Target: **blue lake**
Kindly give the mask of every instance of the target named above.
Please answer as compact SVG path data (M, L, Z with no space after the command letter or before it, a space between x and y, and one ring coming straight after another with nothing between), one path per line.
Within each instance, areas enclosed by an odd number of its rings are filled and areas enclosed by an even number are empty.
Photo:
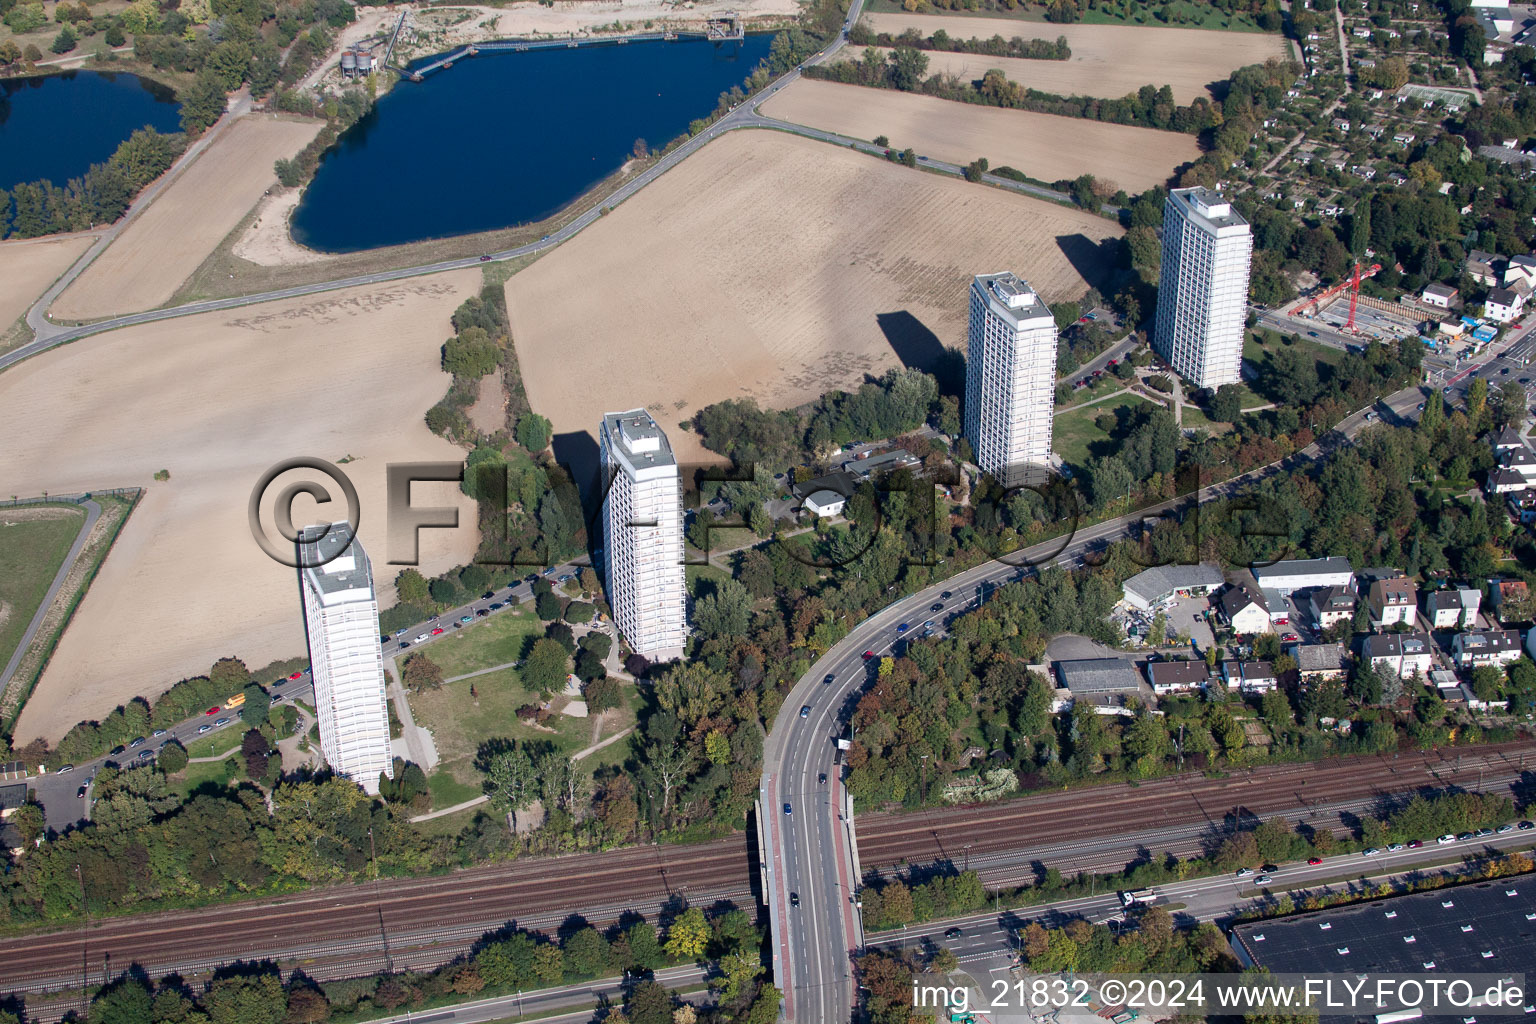
M742 82L768 52L772 35L755 35L740 42L654 41L515 52L485 52L428 75L421 83L399 82L328 151L293 215L294 239L319 251L344 252L502 228L537 221L553 214L624 164L638 138L659 147L686 132L689 122L713 111L720 93Z
M170 88L132 74L89 71L70 71L54 75L0 80L0 189L43 178L62 186L71 178L83 174L92 164L104 162L133 131L147 125L163 132L180 132L179 107Z

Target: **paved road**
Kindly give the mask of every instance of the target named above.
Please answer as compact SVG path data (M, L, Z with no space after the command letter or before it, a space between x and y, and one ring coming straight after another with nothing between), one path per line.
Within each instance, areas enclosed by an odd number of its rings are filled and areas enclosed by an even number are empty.
M791 1020L829 1024L850 1018L854 994L849 953L861 944L850 882L860 877L848 839L856 824L844 820L847 798L836 763L836 740L846 734L845 720L852 703L869 678L866 663L894 650L904 635L896 630L904 622L916 633L927 620L950 616L975 604L991 588L1024 576L1018 564L1080 564L1089 553L1136 531L1145 520L1185 504L1185 497L1084 529L1069 538L1047 542L1011 556L1011 564L988 562L905 598L866 619L814 665L789 693L765 747L761 801L774 974L786 994L785 1010ZM1324 450L1314 444L1291 458L1201 490L1197 498L1203 502L1232 493L1299 460L1316 460ZM1395 415L1410 420L1423 393L1415 386L1388 397L1383 404ZM1341 421L1338 431L1351 438L1376 414L1364 409ZM791 906L790 893L797 896L800 906Z
M628 980L606 979L600 981L493 998L437 1010L410 1013L372 1020L367 1024L436 1024L442 1022L456 1024L482 1024L514 1018L536 1017L542 1024L586 1024L594 1019L593 1005L603 1000L617 1007L634 983ZM702 969L693 965L655 971L654 979L671 989L702 985L705 975ZM701 1007L713 1003L712 993L701 992L685 997L686 1001ZM572 1006L584 1007L573 1012L559 1013L561 1009Z
M1420 873L1475 851L1525 849L1536 845L1536 833L1525 831L1441 847L1429 836L1423 848L1380 852L1368 858L1357 852L1326 857L1320 865L1286 864L1272 874L1272 884L1256 885L1257 873L1241 877L1226 874L1156 886L1157 904L1180 904L1173 915L1184 922L1230 920L1241 912L1271 906L1283 892L1362 889ZM886 932L870 937L869 946L881 948L949 947L962 962L1008 961L1017 947L1017 931L1032 920L1050 926L1076 916L1097 923L1124 918L1125 912L1117 892L1107 891L1093 895L1073 897L1025 908L1001 909L911 926L901 932ZM961 929L959 936L945 936L951 928Z
M12 677L43 623L49 610L83 550L103 510L95 500L88 500L80 503L86 510L85 521L42 600L37 610L0 675L0 696L4 695Z

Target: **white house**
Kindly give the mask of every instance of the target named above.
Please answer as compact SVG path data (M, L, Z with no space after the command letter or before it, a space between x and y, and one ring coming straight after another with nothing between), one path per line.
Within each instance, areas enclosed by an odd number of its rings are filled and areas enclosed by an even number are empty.
M847 498L843 495L831 489L821 489L805 497L802 507L807 511L821 518L833 517L842 513L846 504Z
M1472 589L1448 589L1428 593L1424 598L1424 615L1428 626L1433 629L1443 629L1473 626L1475 622L1480 604L1480 592Z
M1148 678L1155 694L1161 696L1204 689L1209 682L1210 674L1205 661L1164 661L1149 663L1146 667Z
M1228 688L1246 693L1260 693L1275 689L1278 683L1272 664L1266 661L1237 662L1229 660L1222 663L1222 674Z
M1368 594L1369 613L1372 626L1379 629L1401 623L1411 626L1415 624L1417 608L1416 601L1417 589L1412 580L1405 577L1378 579L1371 584Z
M1432 664L1431 645L1425 635L1414 633L1401 634L1373 634L1365 638L1363 650L1364 658L1374 670L1391 672L1401 678L1407 678L1417 673L1428 673Z
M1458 289L1438 283L1431 283L1424 288L1420 295L1421 301L1436 308L1449 309L1459 294Z
M1491 290L1485 302L1484 315L1494 322L1502 324L1509 323L1519 318L1523 313L1525 297L1521 292L1510 288L1498 287Z
M1342 621L1352 620L1356 606L1356 594L1351 588L1339 586L1330 586L1313 590L1309 596L1309 610L1313 620L1320 629L1327 629Z
M1261 593L1246 582L1241 582L1231 586L1221 596L1218 604L1222 614L1237 635L1248 635L1269 632L1273 628L1269 609Z
M1508 288L1514 288L1518 282L1522 282L1528 287L1536 287L1536 255L1516 255L1509 260L1503 275L1503 285Z
M1452 652L1453 660L1459 670L1466 670L1485 665L1502 666L1519 659L1521 652L1519 630L1490 630L1479 632L1465 632L1456 634L1452 639Z

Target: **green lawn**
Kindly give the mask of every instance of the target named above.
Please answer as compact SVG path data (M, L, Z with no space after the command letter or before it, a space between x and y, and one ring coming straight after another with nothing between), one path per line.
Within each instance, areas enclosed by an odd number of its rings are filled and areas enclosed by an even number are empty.
M64 506L29 506L0 513L0 537L0 666L8 662L85 522L85 511L76 505ZM36 509L61 509L60 518L38 519L23 518L39 514ZM48 515L59 515L49 510Z
M1115 446L1110 434L1100 429L1094 422L1097 417L1107 412L1112 414L1121 409L1136 411L1149 407L1151 403L1140 397L1128 395L1119 401L1102 403L1065 412L1054 419L1054 450L1070 465L1084 466L1092 455L1109 453Z
M702 580L717 582L731 578L731 574L725 570L712 565L691 565L685 565L685 578L688 591L690 595L696 595L698 582Z
M438 769L427 779L433 807L439 809L456 805L479 796L482 792L478 787L458 782L451 773Z
M430 782L435 806L448 806L466 799L465 786L471 789L470 795L478 794L481 775L472 765L479 747L484 741L495 738L548 742L564 752L573 753L591 744L591 721L557 714L547 727L529 726L515 717L517 707L538 703L538 695L524 688L515 669L504 669L409 697L415 722L430 730L441 762ZM633 705L604 728L604 737L629 726L636 720ZM582 764L590 768L590 761L602 762L604 755L622 757L624 751L605 750ZM446 774L456 787L435 779ZM472 682L477 696L469 695ZM622 740L613 746L626 748Z
M187 746L189 758L199 758L225 755L232 748L238 749L246 730L242 727L232 726L196 739Z
M421 649L440 667L445 679L519 660L523 655L527 637L542 635L544 626L529 606L515 611L503 611L458 630L452 630Z
M197 787L207 782L227 783L229 780L226 774L223 761L215 762L190 764L178 775L172 777L169 781L169 788L184 800ZM244 778L243 766L236 780Z
M1111 372L1084 388L1073 391L1071 400L1066 404L1057 406L1058 409L1073 408L1095 400L1124 388L1131 382L1115 377ZM1062 379L1069 385L1082 377L1074 374Z

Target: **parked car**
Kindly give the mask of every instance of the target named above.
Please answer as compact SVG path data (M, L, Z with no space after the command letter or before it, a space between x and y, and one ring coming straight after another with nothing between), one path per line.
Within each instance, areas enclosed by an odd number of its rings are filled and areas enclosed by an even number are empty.
M1519 831L1528 831L1536 827L1530 820L1522 820L1517 827Z
M1246 867L1241 867L1235 872L1235 876L1241 878L1250 876L1254 874L1253 869Z
M1436 841L1440 845L1444 845L1453 843L1457 841L1457 836L1450 834L1446 834L1438 837Z
M72 764L66 764L58 769L57 774L61 774L75 770L75 766Z
M1406 848L1400 843L1391 843L1386 848L1387 852L1399 852Z
M1261 874L1254 879L1255 884L1260 885L1265 885L1270 883L1273 881L1272 876L1265 874Z
M1307 864L1313 866L1321 865L1323 863L1322 858L1316 856L1308 857Z
M221 706L215 706L208 709L205 713L205 715L210 716L218 714L221 709Z
M212 729L212 725L204 724L199 727L197 731L200 734L206 733Z
M490 609L480 609L474 614L478 617L487 617L490 613Z
M431 635L435 636L443 634L445 631L443 627L436 627L431 630Z
M85 798L87 791L87 785L81 785L77 791L77 798Z
M1377 848L1373 847L1369 847L1360 852L1362 856L1372 856L1380 854L1382 852Z
M291 681L296 681L302 678L302 676L308 672L308 668L304 670L297 671L289 675L288 678Z
M422 633L413 638L413 642L418 643L424 642L430 638L430 634L426 633Z
M505 602L494 602L489 606L489 610L492 611L498 610L505 607Z
M1507 834L1515 830L1515 826L1512 824L1506 824L1501 826L1496 830L1498 834Z
M467 614L460 617L459 622L464 623L468 623L473 622L474 618L473 614Z
M1415 839L1410 841L1407 845L1409 849L1418 849L1423 847L1423 841Z

